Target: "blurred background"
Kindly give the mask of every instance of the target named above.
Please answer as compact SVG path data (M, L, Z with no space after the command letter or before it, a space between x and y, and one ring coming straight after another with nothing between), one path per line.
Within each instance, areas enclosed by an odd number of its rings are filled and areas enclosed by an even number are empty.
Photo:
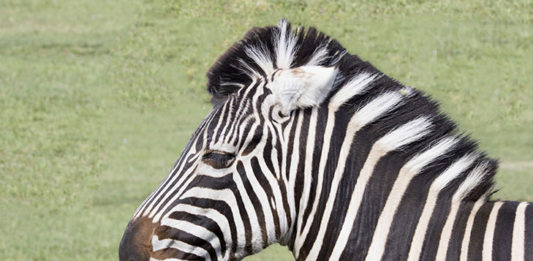
M497 178L498 193L492 198L533 201L533 0L503 1L278 1L255 0L229 1L147 0L77 0L0 0L0 260L118 260L118 245L126 224L137 207L166 175L197 125L210 110L209 97L205 89L205 73L218 56L254 26L275 25L283 16L296 25L314 26L341 42L349 51L369 61L385 73L408 85L424 90L442 103L442 109L458 122L460 127L479 141L482 149L501 160L501 168ZM293 260L286 247L275 246L246 260Z

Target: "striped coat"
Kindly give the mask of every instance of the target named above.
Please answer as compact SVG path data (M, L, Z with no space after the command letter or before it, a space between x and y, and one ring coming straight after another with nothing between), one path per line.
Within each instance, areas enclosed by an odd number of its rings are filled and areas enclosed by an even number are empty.
M285 20L279 26L254 29L222 55L208 72L208 90L212 96L213 109L195 132L167 178L139 207L127 226L119 248L120 260L238 260L277 242L288 245L297 260L533 260L533 206L525 202L489 201L498 163L479 151L475 142L458 132L453 122L439 111L437 103L421 92L397 82L357 56L350 54L335 40L312 28L292 28Z

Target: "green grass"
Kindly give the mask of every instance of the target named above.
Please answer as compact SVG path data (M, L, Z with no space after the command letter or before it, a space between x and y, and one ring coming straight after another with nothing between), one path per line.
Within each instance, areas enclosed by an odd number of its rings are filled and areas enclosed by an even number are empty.
M251 27L274 24L283 16L295 24L312 25L336 38L351 51L370 61L384 72L407 84L424 90L442 102L442 107L493 156L501 159L502 166L496 180L500 189L495 198L533 201L533 64L533 1L362 1L354 5L349 1L204 1L126 1L82 0L30 1L0 0L0 260L116 260L118 243L127 222L136 208L164 177L197 125L210 109L205 88L205 72L219 55ZM281 247L274 247L246 260L291 260L290 254Z

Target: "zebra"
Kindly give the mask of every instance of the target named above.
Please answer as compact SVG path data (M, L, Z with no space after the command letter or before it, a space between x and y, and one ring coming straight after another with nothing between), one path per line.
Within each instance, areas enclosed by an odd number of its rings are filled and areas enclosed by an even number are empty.
M252 29L222 55L208 71L207 89L212 98L213 108L194 133L166 178L140 205L127 225L119 247L119 260L238 260L260 251L273 243L286 244L298 260L533 260L533 207L527 202L491 201L498 163L478 149L477 143L458 129L453 121L439 110L437 102L419 90L403 84L382 73L371 64L348 52L339 42L314 28L294 27L284 19L278 25Z

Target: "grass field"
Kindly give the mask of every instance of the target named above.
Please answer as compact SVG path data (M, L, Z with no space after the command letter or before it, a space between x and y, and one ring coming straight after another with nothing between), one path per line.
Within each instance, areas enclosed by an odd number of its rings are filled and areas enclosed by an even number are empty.
M371 62L384 72L407 84L424 90L442 102L442 107L493 156L501 160L501 169L497 177L499 192L493 197L533 201L533 1L362 1L354 5L348 1L183 1L27 0L0 0L0 260L116 260L118 243L126 224L136 208L165 176L196 126L211 108L205 90L205 73L216 57L253 26L274 24L284 16L295 24L315 26L337 39L352 52ZM291 260L291 256L285 248L275 246L246 260Z

